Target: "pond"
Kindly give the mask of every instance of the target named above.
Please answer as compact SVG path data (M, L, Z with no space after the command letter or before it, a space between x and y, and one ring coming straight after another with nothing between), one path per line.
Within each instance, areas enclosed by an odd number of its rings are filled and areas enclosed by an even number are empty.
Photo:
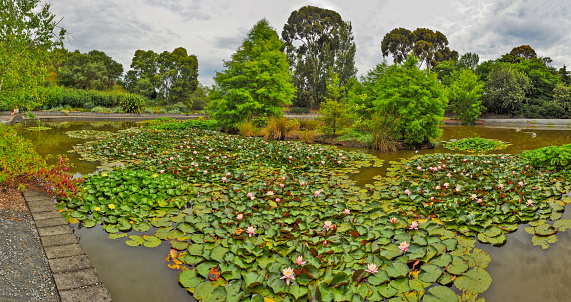
M568 232L558 232L558 241L545 250L531 244L531 235L524 231L525 225L520 225L518 230L507 235L507 243L500 247L478 243L476 247L485 250L491 257L491 262L486 269L494 281L488 290L479 296L491 301L566 301L571 293L566 281L571 277L571 272L567 269L571 261L571 237ZM92 261L100 276L115 301L195 301L177 281L178 271L169 268L165 260L170 248L167 242L156 248L133 247L125 244L128 238L109 239L107 234L100 225L90 228L80 228L75 224L75 232L80 238L80 242ZM443 127L444 132L441 140L447 140L468 137L478 137L494 139L510 142L512 146L494 153L516 154L522 151L546 146L567 144L571 143L570 130L554 130L518 129L480 127ZM80 130L117 131L134 126L134 123L45 123L51 130L39 131L22 130L22 134L32 140L41 154L67 154L75 166L73 172L85 175L95 172L98 162L81 161L78 153L67 153L72 147L86 140L68 137L64 132ZM387 154L364 151L386 161L382 167L365 167L350 177L361 187L372 183L375 176L386 174L390 161L396 161L419 154L451 153L440 145L431 150L403 151ZM562 218L570 218L566 211Z

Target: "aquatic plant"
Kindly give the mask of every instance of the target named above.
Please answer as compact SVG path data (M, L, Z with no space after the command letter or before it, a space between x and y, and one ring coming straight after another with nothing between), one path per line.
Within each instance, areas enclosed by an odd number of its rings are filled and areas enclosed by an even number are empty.
M444 142L445 144L445 148L452 150L458 150L472 152L482 152L505 149L512 144L498 140L479 138L465 138L456 140L452 140L448 142Z

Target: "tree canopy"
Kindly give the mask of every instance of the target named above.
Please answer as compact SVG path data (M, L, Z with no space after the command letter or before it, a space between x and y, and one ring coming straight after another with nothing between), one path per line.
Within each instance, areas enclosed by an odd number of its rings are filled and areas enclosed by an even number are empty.
M131 92L140 94L146 97L170 104L182 102L188 105L192 105L191 96L198 86L198 61L195 55L188 55L186 48L179 47L171 52L165 51L160 54L151 51L137 50L134 55L130 68L125 77L125 87Z
M254 25L241 45L232 56L231 60L224 62L225 70L221 72L217 72L214 78L215 85L209 96L211 99L208 107L212 112L211 116L218 121L228 130L233 129L241 122L249 120L255 117L270 117L282 115L282 105L289 105L295 94L295 88L291 82L287 57L282 51L283 45L278 36L267 20L263 19Z
M66 54L63 62L63 66L59 68L58 75L58 82L64 86L82 89L109 90L113 88L122 75L123 71L123 66L101 51L93 50L86 54L82 54L77 50Z
M458 58L458 53L448 48L448 41L446 37L443 33L425 28L418 28L412 32L404 28L395 28L384 36L381 45L381 50L384 58L391 54L395 63L400 64L404 61L411 52L416 56L421 59L419 63L419 68L424 62L428 69L432 69L440 62Z
M341 85L346 85L350 78L354 77L357 71L354 62L356 48L352 32L351 24L342 20L341 16L335 11L312 6L306 6L292 12L283 28L282 37L293 74L293 81L297 89L297 94L294 103L301 107L312 107L320 103L327 94L327 84L330 72L338 74Z
M442 130L438 127L448 101L444 93L445 89L439 82L436 74L418 68L418 59L411 54L402 65L393 65L386 68L385 75L375 84L378 95L373 104L376 112L393 112L401 118L397 121L398 140L413 145L420 144L440 136Z
M36 98L30 96L45 80L48 67L49 51L61 46L66 31L60 28L59 33L54 33L58 28L54 15L49 10L51 6L47 3L40 5L40 0L0 0L0 105L4 107L20 107L31 109L39 104Z

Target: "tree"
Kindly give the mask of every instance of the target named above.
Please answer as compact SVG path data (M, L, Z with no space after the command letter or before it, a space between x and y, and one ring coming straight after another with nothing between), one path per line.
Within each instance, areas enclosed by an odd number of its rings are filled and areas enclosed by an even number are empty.
M417 65L419 60L411 54L402 65L393 65L387 68L385 72L386 76L380 79L376 86L378 97L374 100L375 112L393 112L401 118L397 120L398 139L409 145L418 145L440 136L442 131L439 127L440 120L444 117L444 110L447 105L447 99L444 94L444 89L438 80L437 75L426 70L420 70Z
M197 89L198 83L198 62L195 55L188 55L185 48L179 47L171 52L165 51L159 55L151 50L147 51L137 50L134 55L130 68L125 77L125 85L127 90L133 93L137 93L151 99L157 99L170 105L174 103L181 102L191 106L191 95Z
M451 76L452 80L448 90L449 103L453 110L454 117L462 121L463 124L470 124L476 120L485 108L482 104L482 98L484 83L480 81L471 69L463 69L455 72Z
M53 14L49 11L50 5L46 3L40 6L40 0L0 0L0 106L7 108L16 107L31 109L39 105L37 98L31 97L38 86L44 83L48 66L49 52L63 45L62 41L66 30L60 29L58 35L54 32L58 27Z
M208 98L209 88L199 83L196 90L192 93L190 98L191 100L191 104L186 104L191 106L191 109L196 110L202 110L206 107L208 102Z
M341 16L336 11L310 6L305 6L291 13L282 31L282 37L293 74L293 82L297 89L297 94L294 103L300 107L312 107L318 105L327 95L326 88L330 70L338 74L341 85L346 85L350 78L354 77L357 71L354 65L355 47L351 24L342 20Z
M158 62L160 75L158 79L158 98L166 102L170 105L180 102L188 104L190 101L190 95L196 90L198 83L198 62L195 55L188 55L185 48L179 47L170 53L165 51L159 55Z
M473 71L475 70L478 65L479 61L479 57L478 54L469 52L461 56L458 61L458 64L460 68L467 68Z
M123 66L101 51L93 50L86 54L82 54L77 50L66 54L63 63L58 72L58 82L67 87L71 87L79 89L111 90L117 83L123 72Z
M489 74L485 89L486 101L485 106L496 113L507 113L511 115L521 110L523 103L527 100L526 93L531 86L531 82L527 76L521 72L517 71L513 65L508 63L496 63Z
M414 44L414 37L411 31L407 29L403 28L395 28L385 35L382 41L381 48L382 53L383 57L387 57L389 54L393 56L393 61L398 64L401 64L407 57L413 48Z
M282 105L289 105L295 94L295 88L291 82L287 57L281 50L283 45L275 31L266 19L261 19L250 31L247 37L233 55L231 61L224 61L225 71L217 72L214 78L215 85L209 96L210 100L208 107L212 112L212 117L217 120L228 130L236 129L236 125L244 121L248 121L255 117L273 117L283 115Z
M567 71L566 66L567 65L563 65L563 67L558 70L557 75L560 79L560 81L566 84L567 85L571 85L571 72Z
M319 119L324 123L324 127L322 128L326 134L330 134L335 135L342 131L350 125L352 121L352 115L349 107L344 99L346 87L340 85L340 80L337 74L333 74L330 78L327 88L327 90L329 97L325 98L325 101L321 103L319 111Z
M383 58L391 54L395 63L400 64L411 52L421 59L419 63L419 68L424 62L430 71L436 66L438 62L452 60L456 60L458 56L457 51L450 50L447 46L448 41L445 35L438 31L435 32L426 28L418 28L413 32L403 28L395 28L383 38L381 47Z
M554 103L562 108L566 111L570 113L571 113L571 92L569 88L562 83L558 83L555 87L553 93L553 103Z
M537 54L536 54L535 50L528 45L520 45L522 46L514 47L509 54L516 57L520 57L526 60L537 58Z

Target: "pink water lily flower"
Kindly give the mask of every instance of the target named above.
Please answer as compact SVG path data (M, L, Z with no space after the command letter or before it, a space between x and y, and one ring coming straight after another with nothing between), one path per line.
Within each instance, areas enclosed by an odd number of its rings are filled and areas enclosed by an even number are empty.
M283 269L283 276L279 279L284 279L286 280L286 284L289 285L290 281L291 280L295 280L295 277L293 269L288 267L289 268Z
M324 226L324 228L328 231L332 226L332 222L330 221L325 221Z
M499 189L504 189L504 185L500 183L498 186Z
M320 196L320 195L323 190L318 190L314 192L314 195L315 197Z
M247 232L249 235L250 238L253 235L255 235L256 228L252 226L250 226L247 228Z
M528 199L526 203L527 206L529 206L533 205L533 200L529 199Z
M405 194L410 195L411 193L412 192L408 189L407 188L404 192Z
M418 171L421 171L422 169L421 165L420 167L419 165L417 168Z
M524 184L521 180L518 184L521 188Z
M302 266L308 261L303 261L303 257L301 255L297 257L296 260L297 265Z
M397 218L395 217L391 217L390 220L391 223L396 224L397 222Z
M248 194L247 192L247 197L253 197L254 196L253 193L249 192Z
M373 274L377 272L378 270L377 266L373 263L371 263L367 265L367 269L365 271L370 273Z
M350 214L350 210L349 209L345 209L344 212L347 216L348 215Z
M243 213L242 215L241 213L237 215L237 219L240 220L244 219L243 218Z
M417 221L413 221L410 226L409 229L418 229L418 223Z
M226 182L227 180L227 178L225 177L223 177L221 178L222 182Z
M267 194L267 196L273 196L274 194L274 192L272 191L268 191Z
M435 188L436 190L440 190L441 188L438 184Z
M400 251L398 252L404 252L408 251L408 247L411 245L405 241L404 241L400 243L399 247Z
M444 187L448 188L449 187L449 183L444 183Z

